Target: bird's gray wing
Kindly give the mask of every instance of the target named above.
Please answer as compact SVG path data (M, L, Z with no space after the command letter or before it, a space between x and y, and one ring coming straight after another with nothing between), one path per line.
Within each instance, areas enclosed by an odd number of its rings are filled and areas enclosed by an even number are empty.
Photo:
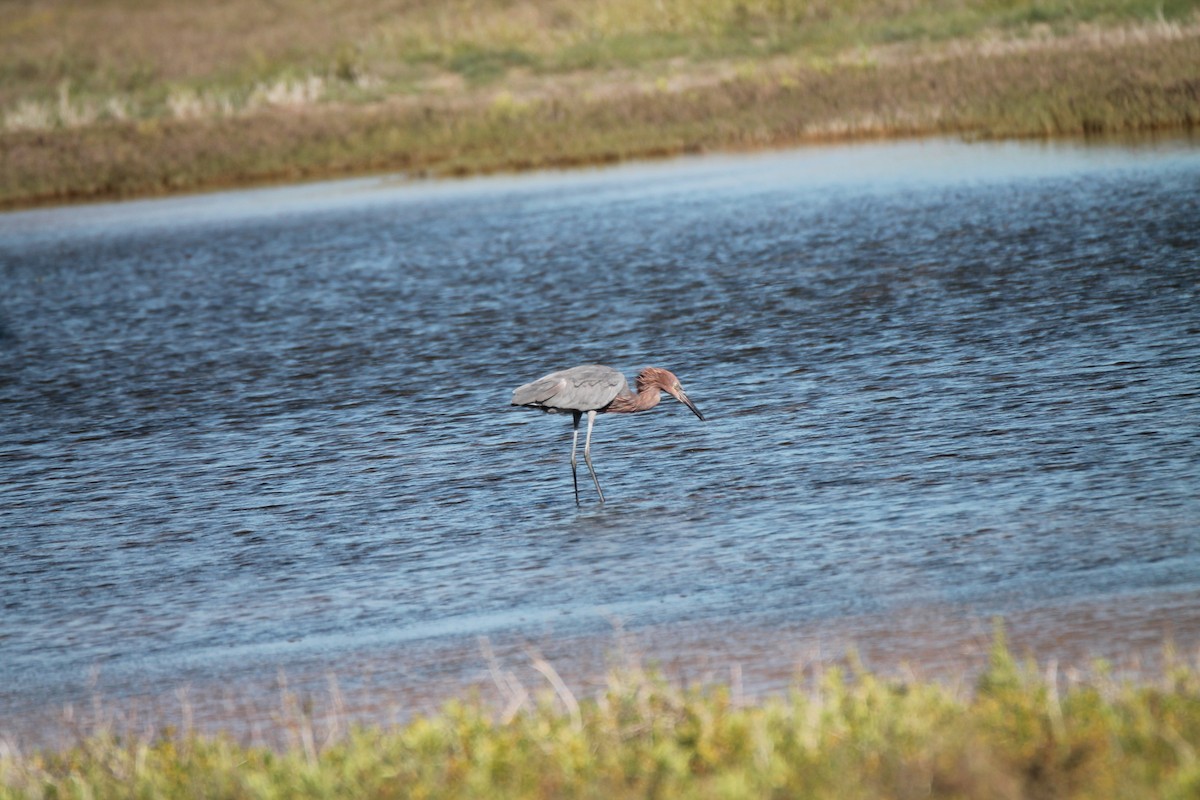
M628 392L627 380L619 371L602 365L585 365L552 373L538 380L517 388L513 393L512 405L541 407L547 409L587 411L603 409L622 392Z

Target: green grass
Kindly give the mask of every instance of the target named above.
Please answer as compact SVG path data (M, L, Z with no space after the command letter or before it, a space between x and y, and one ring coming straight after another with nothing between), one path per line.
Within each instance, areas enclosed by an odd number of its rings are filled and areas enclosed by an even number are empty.
M904 43L916 45L993 36L1021 37L1070 32L1083 23L1105 27L1194 22L1198 4L1193 0L886 0L656 0L416 0L404 3L340 0L315 3L292 0L182 4L166 0L97 0L84 4L58 0L32 0L6 9L0 32L0 110L10 113L22 102L56 103L65 84L81 105L124 107L126 115L141 118L171 113L165 99L173 90L248 98L256 86L317 74L332 84L373 84L388 94L423 94L449 73L478 82L499 82L517 68L545 75L626 67L649 68L674 58L697 64L713 60L837 54L855 48Z
M636 668L612 673L604 693L578 702L563 685L505 718L478 701L456 701L396 728L354 727L332 740L318 737L299 720L293 746L273 749L239 744L230 738L168 733L153 739L126 739L100 731L67 750L0 754L0 796L11 798L85 797L328 798L764 798L1193 798L1200 794L1200 671L1173 660L1158 678L1119 682L1101 663L1086 672L1045 670L1015 661L999 636L987 665L971 692L933 682L887 679L855 667L831 669L786 694L744 703L730 686L682 687Z
M1194 128L1200 114L1200 0L653 0L223 0L186 4L165 0L27 0L0 14L0 206L143 194L380 169L407 169L423 174L461 174L858 136L941 134L1024 136Z
M289 0L274 3L221 0L188 6L164 0L95 0L87 5L57 0L35 0L7 10L0 32L3 106L31 93L52 97L63 80L84 91L132 93L159 83L183 83L195 88L223 88L276 79L294 71L346 76L352 63L354 73L375 75L387 83L409 68L433 64L454 71L474 69L463 62L463 53L490 53L503 57L497 78L515 63L548 72L577 69L586 51L588 67L604 69L684 56L696 59L761 56L816 50L832 53L855 47L903 41L924 42L993 34L1025 35L1038 26L1059 26L1061 33L1082 22L1109 26L1189 21L1197 5L1187 0L1005 0L912 2L908 0L660 0L651 3L634 0L419 0L402 4L356 0L331 0L319 4Z

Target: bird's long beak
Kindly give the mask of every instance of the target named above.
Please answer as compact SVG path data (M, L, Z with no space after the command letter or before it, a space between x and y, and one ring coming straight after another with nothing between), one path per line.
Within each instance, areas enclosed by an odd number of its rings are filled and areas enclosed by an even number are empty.
M677 399L691 410L700 420L704 421L706 419L701 412L681 389L679 393L674 395Z

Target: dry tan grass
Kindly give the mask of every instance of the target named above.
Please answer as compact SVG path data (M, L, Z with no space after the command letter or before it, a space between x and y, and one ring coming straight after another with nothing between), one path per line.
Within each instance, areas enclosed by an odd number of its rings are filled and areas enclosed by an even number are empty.
M720 797L907 798L1194 797L1200 784L1200 675L1195 664L1171 657L1162 675L1131 682L1119 680L1104 663L1063 670L1056 664L1017 663L999 635L973 688L871 674L854 658L797 680L785 696L745 697L734 669L728 683L685 686L634 663L611 670L594 693L574 692L546 659L530 652L536 682L525 683L493 657L488 668L505 701L496 708L477 699L448 702L441 710L383 728L352 725L335 682L322 705L282 687L281 708L273 717L282 741L273 748L200 733L185 721L181 730L123 733L102 723L59 751L27 749L16 739L0 738L0 793L7 797L217 797L240 798L347 797L398 798Z
M0 20L0 85L0 205L151 193L248 182L385 169L452 174L593 163L711 149L771 146L850 137L960 133L975 136L1052 135L1194 127L1199 117L1200 19L1194 10L1176 15L1035 21L1012 16L1026 7L1000 0L940 0L932 6L901 0L764 0L739 4L736 0L578 0L395 0L176 3L165 0L98 0L84 5L58 0L29 0ZM1079 8L1137 7L1138 0L1079 0Z

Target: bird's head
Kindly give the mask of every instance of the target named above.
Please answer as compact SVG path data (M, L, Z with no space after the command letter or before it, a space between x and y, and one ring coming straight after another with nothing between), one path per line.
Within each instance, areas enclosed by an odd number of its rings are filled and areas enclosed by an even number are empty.
M703 415L687 396L676 376L671 372L665 369L654 367L647 367L638 374L636 381L637 390L639 394L648 389L656 388L669 394L689 408L701 421L705 419Z

